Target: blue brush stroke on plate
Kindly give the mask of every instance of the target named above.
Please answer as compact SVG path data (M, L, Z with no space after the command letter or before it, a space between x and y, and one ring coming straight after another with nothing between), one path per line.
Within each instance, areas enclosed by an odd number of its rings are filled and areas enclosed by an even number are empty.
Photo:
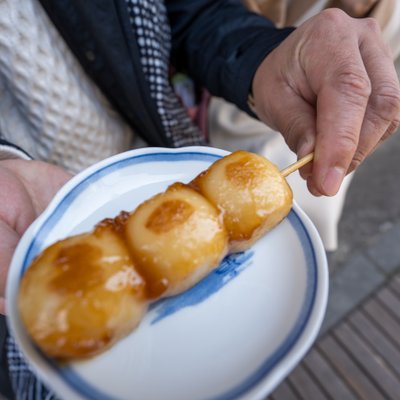
M218 291L251 264L251 260L254 254L253 250L230 255L225 258L217 269L206 277L191 289L179 295L156 302L150 307L158 314L151 322L152 325L184 308L199 304Z

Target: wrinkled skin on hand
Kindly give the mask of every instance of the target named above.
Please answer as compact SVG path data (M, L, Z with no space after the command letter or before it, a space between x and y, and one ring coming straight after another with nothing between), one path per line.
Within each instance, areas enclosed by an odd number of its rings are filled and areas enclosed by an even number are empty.
M4 160L0 162L0 185L1 189L0 194L0 313L5 314L5 310L6 306L4 296L6 282L9 265L18 242L25 231L34 220L46 207L57 191L66 181L70 179L71 175L60 168L50 164L39 161L13 160Z
M282 133L289 147L301 157L314 150L315 156L313 163L301 168L301 176L306 179L309 190L315 195L332 195L336 194L345 175L353 170L386 139L396 131L400 124L400 94L399 83L389 47L383 42L379 26L374 19L354 19L338 9L328 9L307 21L290 35L263 60L255 74L252 87L256 112L261 120Z

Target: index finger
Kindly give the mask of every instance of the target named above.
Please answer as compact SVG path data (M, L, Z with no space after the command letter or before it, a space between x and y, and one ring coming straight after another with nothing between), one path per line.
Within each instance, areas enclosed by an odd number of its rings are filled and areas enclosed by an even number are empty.
M362 60L357 42L348 41L343 47L347 46L347 50L338 55L333 54L331 59L326 62L326 76L317 93L317 110L315 155L311 183L319 193L331 196L337 193L350 165L358 145L361 130L371 90L371 84Z

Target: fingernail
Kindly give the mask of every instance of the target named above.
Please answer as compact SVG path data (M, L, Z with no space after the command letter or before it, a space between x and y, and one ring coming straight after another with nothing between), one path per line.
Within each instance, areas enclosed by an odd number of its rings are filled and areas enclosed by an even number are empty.
M329 169L322 184L322 187L325 192L328 196L332 196L336 194L338 191L345 175L345 172L343 168L339 167L334 167Z
M305 172L301 170L300 171L300 175L302 179L307 180L311 177L312 173L308 171L306 172Z
M312 195L316 197L321 197L321 193L318 192L320 191L317 191L314 187L310 187L309 190Z
M311 181L308 180L307 182L307 186L309 191L312 195L316 197L320 197L321 195L321 194L316 188Z

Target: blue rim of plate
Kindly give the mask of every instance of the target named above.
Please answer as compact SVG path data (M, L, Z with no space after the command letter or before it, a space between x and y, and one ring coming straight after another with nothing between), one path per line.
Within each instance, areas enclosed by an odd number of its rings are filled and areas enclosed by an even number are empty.
M243 381L222 394L206 400L223 400L234 399L244 394L259 384L278 363L285 357L298 341L306 326L314 306L317 291L318 271L315 250L310 236L303 222L296 211L292 209L287 218L294 229L300 240L307 266L306 292L299 316L292 329L276 350L263 362L261 366ZM208 161L213 162L222 157L222 155L196 151L186 152L160 152L135 155L112 162L95 171L86 177L60 200L55 208L42 224L29 246L23 261L22 268L20 272L20 280L32 260L42 247L42 243L59 218L76 198L81 193L90 185L99 179L119 169L137 164L154 162L189 161ZM46 362L49 367L60 376L65 383L74 391L85 398L99 400L116 400L118 399L100 391L84 380L71 368L67 366L61 367L44 355L35 347L37 351Z

